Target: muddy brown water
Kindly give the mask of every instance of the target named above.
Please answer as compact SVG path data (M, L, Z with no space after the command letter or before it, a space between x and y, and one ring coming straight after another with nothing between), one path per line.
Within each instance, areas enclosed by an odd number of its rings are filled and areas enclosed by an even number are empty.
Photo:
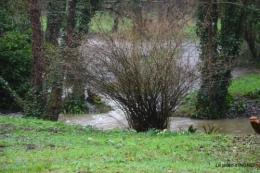
M169 130L177 130L175 131L182 130L187 131L190 125L198 129L197 132L204 132L203 125L208 129L208 124L211 128L215 124L222 129L218 133L225 134L253 134L255 133L249 121L249 117L242 117L231 119L209 120L198 120L187 118L175 117L171 117L170 120ZM114 109L108 113L100 114L92 114L70 115L62 115L59 117L59 121L65 122L69 124L75 124L85 126L89 125L94 126L100 129L109 130L115 128L128 129L128 124L125 117L124 112L120 109L116 103L108 99L103 100Z
M208 130L208 124L211 128L215 124L222 129L218 133L227 134L243 134L254 133L248 118L243 117L243 118L228 119L214 120L196 120L188 118L172 117L171 116L169 130L179 130L181 129L186 131L191 124L201 132L204 132L203 127L204 125ZM128 125L123 112L119 109L115 108L114 110L108 113L102 114L93 114L71 115L60 115L59 121L65 122L69 124L75 124L85 126L89 125L94 126L100 129L107 130L112 129L118 127L118 128L127 129ZM196 64L198 60L198 53L196 44L187 44L185 48L184 44L184 50L183 57L193 57L191 64ZM242 76L251 72L251 69L245 68L235 68L232 73L233 77L237 77ZM95 39L89 39L87 44L100 45L105 44ZM113 108L115 107L111 105Z
M172 117L171 116L169 130L182 130L187 131L190 125L198 129L198 132L204 132L203 125L208 129L208 124L211 128L215 124L222 129L218 133L225 134L253 134L255 133L251 126L250 122L248 117L243 117L232 119L210 120L196 120L188 118ZM106 114L95 114L69 115L64 115L60 116L60 120L69 124L75 124L85 126L89 125L94 126L100 129L109 130L115 128L127 129L128 125L126 120L119 110L115 111L112 111Z
M241 117L233 119L209 120L196 120L188 118L172 117L171 116L169 130L179 130L181 129L187 131L188 127L191 125L198 129L199 132L204 132L203 127L204 125L208 130L208 124L211 128L216 123L221 129L218 133L227 134L253 134L255 133L251 126L250 122L248 117ZM123 112L116 106L113 102L109 101L109 105L111 105L115 110L104 114L92 114L70 115L60 115L59 121L65 122L69 124L75 124L85 126L89 125L94 126L100 129L109 130L117 127L123 129L127 129L128 125ZM246 68L237 68L233 70L232 76L238 77L252 72L252 69ZM8 113L9 116L21 116L23 113L16 113L12 114ZM257 73L260 73L258 70Z

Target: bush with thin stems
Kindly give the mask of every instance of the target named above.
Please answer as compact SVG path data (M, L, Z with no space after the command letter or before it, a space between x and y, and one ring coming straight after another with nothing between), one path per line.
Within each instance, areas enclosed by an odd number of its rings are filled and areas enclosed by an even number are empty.
M138 19L142 20L138 24L133 24L122 32L118 33L101 33L96 41L89 40L87 46L88 54L85 58L87 63L87 73L89 76L89 85L98 92L117 102L125 113L129 126L139 132L148 130L152 128L163 130L167 128L169 123L169 118L179 105L181 100L194 86L198 78L196 62L191 58L195 58L193 53L187 53L187 49L193 49L191 38L187 38L189 34L185 32L185 28L188 24L190 19L183 13L179 13L178 9L172 9L171 13L165 15L162 19L160 15L160 20L153 16L153 19L148 20L153 13L149 11L145 10L140 13L135 13L129 8L125 8L128 18L134 23ZM169 17L169 14L180 16L177 18ZM143 14L139 18L135 14Z

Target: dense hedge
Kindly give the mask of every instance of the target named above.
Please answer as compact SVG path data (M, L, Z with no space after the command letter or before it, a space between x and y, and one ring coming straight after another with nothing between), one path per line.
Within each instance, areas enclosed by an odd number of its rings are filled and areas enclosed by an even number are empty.
M32 60L31 53L31 40L29 36L25 34L21 34L17 32L7 32L0 38L0 75L3 79L7 81L12 89L17 92L18 95L23 98L28 90L28 82L31 77ZM0 110L13 109L18 109L17 105L6 91L0 85Z

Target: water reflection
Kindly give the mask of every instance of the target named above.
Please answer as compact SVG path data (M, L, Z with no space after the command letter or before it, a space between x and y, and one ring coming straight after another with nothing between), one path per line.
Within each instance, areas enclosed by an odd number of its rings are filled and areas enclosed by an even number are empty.
M186 131L190 125L193 125L196 129L197 127L199 132L204 132L203 127L201 126L206 126L208 130L208 125L212 126L216 124L223 129L218 133L225 134L253 134L255 133L251 126L250 122L248 117L243 117L232 119L210 120L197 120L186 118L174 117L170 117L170 125L169 130L178 130L182 129ZM118 110L116 111L112 111L106 114L99 114L95 115L91 114L75 115L74 116L66 115L60 116L59 120L71 124L77 124L85 126L90 125L95 126L100 129L107 130L117 127L124 129L128 128L127 122L123 115L122 111Z

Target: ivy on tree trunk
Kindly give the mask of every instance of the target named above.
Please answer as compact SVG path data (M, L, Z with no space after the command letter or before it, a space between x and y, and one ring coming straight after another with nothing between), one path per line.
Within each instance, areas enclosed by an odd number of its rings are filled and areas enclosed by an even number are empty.
M201 75L201 86L198 93L196 107L197 111L196 118L211 119L217 119L223 117L224 113L228 109L226 98L228 94L228 86L230 85L231 79L232 61L238 56L241 42L241 21L241 9L235 5L234 5L237 0L230 0L228 4L223 3L219 5L217 0L201 0L199 5L197 14L198 18L197 26L198 28L197 33L200 38L201 53L199 58L202 60ZM221 18L221 25L218 29L218 22Z
M46 41L51 43L56 46L58 46L58 40L60 33L60 29L62 28L62 24L64 17L66 6L66 1L52 0L51 0L48 2L47 9L48 13L47 14L47 20L46 37Z

